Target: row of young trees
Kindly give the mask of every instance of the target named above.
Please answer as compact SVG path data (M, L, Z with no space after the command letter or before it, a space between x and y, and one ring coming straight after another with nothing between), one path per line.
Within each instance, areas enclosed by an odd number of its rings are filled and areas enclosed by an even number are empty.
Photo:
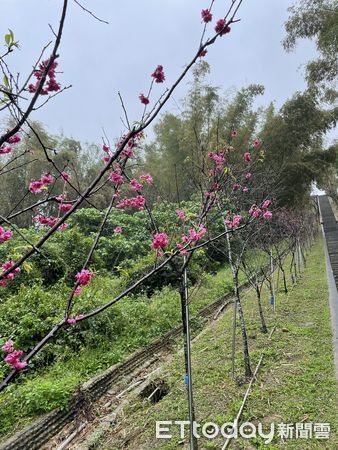
M226 254L232 269L235 293L234 312L234 337L237 313L240 321L246 377L251 377L250 357L239 286L239 269L243 270L256 290L262 331L267 331L260 298L263 280L269 281L272 303L276 305L272 274L275 263L285 275L283 260L288 249L300 259L301 244L314 230L307 228L300 208L313 180L327 180L334 153L322 150L323 135L334 123L336 111L321 110L309 94L298 94L277 113L272 106L263 111L253 111L252 105L256 95L262 93L262 86L250 86L236 94L231 103L226 103L219 97L216 89L205 84L202 76L209 70L205 59L209 46L232 33L238 22L237 14L243 0L233 0L224 8L224 16L214 21L213 12L214 0L201 13L203 28L199 48L177 79L158 100L151 100L154 83L163 84L166 80L165 68L158 64L150 74L149 91L137 99L145 106L141 120L132 125L123 104L128 130L114 143L105 136L101 146L88 146L85 153L81 152L79 144L72 140L51 138L31 119L32 113L63 91L58 81L59 49L68 8L68 0L64 0L52 52L46 60L47 46L42 52L29 76L22 80L11 72L8 59L17 46L12 31L5 36L6 50L1 57L1 67L5 83L0 111L9 119L0 139L0 173L7 193L1 200L0 241L5 242L18 235L25 244L25 249L16 260L1 261L0 287L7 290L14 278L19 278L27 262L37 254L44 256L44 246L55 233L62 233L72 215L83 206L105 211L90 248L74 278L71 293L65 300L63 317L24 354L12 339L7 339L2 348L8 371L0 386L1 392L23 371L30 370L30 363L63 329L91 319L111 307L168 266L174 271L179 284L185 349L185 365L191 423L194 418L190 350L188 278L187 274L197 250L207 247ZM128 287L100 307L74 315L74 305L78 311L83 291L95 275L91 265L109 218L120 209L131 212L145 210L148 218L146 229L149 247L153 252L153 265ZM144 130L153 123L178 85L194 66L194 80L185 111L181 116L165 115L155 128L156 142L143 148ZM177 219L165 227L156 220L152 206L162 199L175 200ZM269 254L271 266L258 272L245 257L248 246L261 248ZM41 230L40 238L32 241L24 227L34 226ZM194 199L194 210L181 206L181 201ZM114 233L123 233L122 227L116 226ZM291 269L294 277L296 268L294 264ZM192 449L197 445L192 438ZM290 206L299 208L290 212Z

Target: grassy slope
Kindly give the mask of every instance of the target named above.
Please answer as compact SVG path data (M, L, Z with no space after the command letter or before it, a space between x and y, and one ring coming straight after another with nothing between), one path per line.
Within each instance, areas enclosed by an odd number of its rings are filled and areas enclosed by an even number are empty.
M98 331L98 340L95 346L81 348L77 354L66 354L52 365L34 374L27 373L26 377L21 379L19 383L11 386L0 397L0 435L3 439L24 426L37 416L60 406L66 405L68 400L77 387L95 375L111 365L124 360L137 349L148 344L180 323L180 306L179 293L171 287L166 287L154 294L150 299L142 295L125 299L114 307L117 312L117 324L111 324L117 330L115 338L105 339ZM196 314L204 306L211 303L232 289L231 272L229 267L225 267L214 276L207 274L203 274L200 284L193 289L192 308L192 315ZM110 296L105 291L103 295Z
M238 440L231 442L231 448L242 449L264 448L269 449L338 449L336 413L336 382L333 369L332 340L324 255L322 240L319 238L309 254L307 266L294 289L287 294L279 294L276 316L268 303L268 292L264 296L264 306L268 325L277 327L269 344L266 336L259 332L255 297L253 291L245 293L244 309L250 342L252 365L256 364L263 350L264 357L258 380L254 385L242 416L242 421L260 421L264 423L331 422L331 437L329 442L310 440L289 440L283 445L277 437L269 446L262 443L262 439ZM233 420L237 413L246 389L246 385L238 386L230 377L230 346L231 312L229 309L222 318L205 330L195 342L192 354L196 420L202 423L212 421L220 424ZM161 377L166 379L170 386L170 393L154 406L135 397L132 403L124 412L123 421L98 444L101 449L115 450L120 448L137 449L170 449L187 448L176 434L170 441L159 441L155 439L155 420L187 420L185 388L182 373L183 362L182 353L179 353L173 362L164 367ZM222 441L201 439L199 445L203 449L221 449ZM240 348L240 337L238 333L237 342L237 377L243 372Z

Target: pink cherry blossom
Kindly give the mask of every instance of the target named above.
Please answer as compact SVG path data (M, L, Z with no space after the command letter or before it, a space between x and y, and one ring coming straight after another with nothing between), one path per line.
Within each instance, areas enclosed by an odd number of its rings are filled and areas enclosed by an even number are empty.
M193 229L189 229L188 231L188 235L182 237L182 241L185 242L190 242L197 241L203 237L206 233L207 230L206 229L202 224L197 231Z
M0 150L0 154L7 154L11 152L12 151L12 147L10 146L3 146L5 147L1 147Z
M21 350L14 350L14 351L10 353L4 358L5 362L6 362L14 368L20 370L26 367L27 366L27 362L23 361L20 361L21 356L23 355L23 351Z
M22 361L16 360L13 364L13 368L18 369L16 370L21 370L25 368L26 366L27 368L27 363L26 361Z
M142 184L140 184L136 179L132 179L134 180L131 180L129 184L130 184L132 190L138 191L142 189L143 188Z
M119 234L123 232L123 228L120 226L116 227L115 227L113 231L114 231L115 234Z
M236 130L232 130L231 135L231 137L236 137L238 133L237 132Z
M61 203L59 207L60 211L67 212L72 209L73 205L69 203Z
M179 209L178 208L175 212L181 220L185 220L186 219L186 215L183 210Z
M40 181L45 185L50 185L52 182L53 184L54 178L50 173L46 173L41 176L41 180Z
M109 148L106 144L103 144L102 146L102 150L106 153L108 153L110 149Z
M263 213L264 220L265 219L270 219L272 218L272 214L271 211L267 210Z
M253 142L253 146L256 147L258 147L261 143L262 142L258 139L255 139Z
M21 140L21 138L19 134L16 134L12 136L7 139L7 142L10 144L15 144L20 142Z
M162 65L158 65L155 70L152 74L151 76L153 77L156 83L160 83L164 82L165 78L165 73L164 75L163 67Z
M140 179L145 181L148 184L152 184L153 182L153 177L149 174L143 174L145 175L141 175L140 178Z
M115 172L111 172L109 176L110 181L117 185L120 185L124 183L124 179L122 175L119 173Z
M241 184L235 183L233 185L233 190L235 191L239 189L240 189L241 186L239 185Z
M160 249L158 248L165 249L169 242L168 239L168 235L167 237L166 233L156 233L154 236L152 244L152 248L155 249Z
M201 13L202 19L205 23L211 22L212 18L212 15L210 11L208 10L210 9L202 9Z
M8 230L6 230L0 226L0 242L3 242L7 241L12 238L13 234L12 231Z
M244 155L244 161L247 162L251 162L252 160L252 158L250 152L245 152Z
M264 201L262 205L263 210L264 209L267 209L271 203L271 200L268 199Z
M224 220L224 224L230 229L235 230L240 224L240 220L241 222L242 218L240 215L236 215L232 218L234 219L226 219Z
M149 98L145 96L145 95L141 93L139 96L139 99L142 104L147 105L151 102L150 101Z
M4 277L5 278L0 281L0 286L6 286L8 280L12 280L15 278L16 274L20 272L21 271L20 267L18 267L14 269ZM5 261L7 262L3 263L1 267L3 272L5 272L13 267L15 263L12 261Z
M58 92L61 88L60 84L55 80L56 74L55 70L58 65L57 61L53 61L47 74L48 80L46 84L46 87L41 90L40 95L46 95L50 92ZM38 69L34 71L34 75L37 79L37 82L35 84L31 83L28 87L28 91L31 93L35 93L40 85L43 76L46 68L49 64L49 59L40 63Z
M93 277L95 275L90 271L86 269L82 269L81 271L77 273L75 277L77 282L82 286L87 286Z
M29 186L29 191L32 193L36 194L41 193L44 186L44 183L42 181L38 180L39 181L32 181Z
M3 352L8 353L12 353L14 350L14 342L10 339L6 341L1 348Z
M244 193L248 193L249 192L249 188L248 187L244 187L243 190Z
M38 215L34 217L33 218L34 221L39 223L42 225L47 225L52 227L57 223L58 219L58 218L51 216L50 217L42 215ZM61 228L61 227L62 226L58 227Z
M252 173L251 172L247 172L245 175L245 179L248 180L252 178Z
M230 32L231 30L229 26L227 25L226 27L226 21L223 19L219 19L216 24L215 28L215 32L218 33L220 33L220 37L221 36L225 34Z
M262 210L260 208L256 208L252 213L252 215L251 213L252 217L256 218L260 216L262 214Z

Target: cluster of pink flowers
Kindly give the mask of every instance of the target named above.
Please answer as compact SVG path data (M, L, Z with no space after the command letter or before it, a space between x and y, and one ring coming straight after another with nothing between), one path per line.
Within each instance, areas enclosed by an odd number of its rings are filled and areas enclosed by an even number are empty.
M250 207L249 212L249 213L253 218L257 218L258 217L262 214L262 210L255 204L254 204Z
M254 147L257 147L261 145L261 140L259 139L254 139L253 144Z
M108 163L112 155L111 152L110 147L105 144L103 144L102 147L103 152L106 154L103 158L103 161L106 163Z
M88 285L91 280L94 276L94 275L90 270L86 269L82 269L81 271L77 273L75 277L77 282L78 283L82 286L84 286Z
M0 242L3 242L7 241L12 238L13 234L12 231L8 230L6 230L0 226Z
M124 179L122 175L118 172L116 171L114 171L110 173L109 177L110 181L111 181L116 185L120 185L124 183Z
M164 82L165 78L165 73L164 75L163 67L162 65L158 65L155 70L151 75L154 79L156 83L160 83Z
M224 220L224 224L230 229L235 230L240 224L240 220L241 222L242 218L240 215L236 215L232 218L234 219L226 219Z
M175 212L181 220L185 220L186 219L186 215L183 210L177 209Z
M85 316L82 314L78 315L77 314L74 318L70 317L67 319L67 323L70 325L75 325L77 321L83 318Z
M51 92L58 92L61 88L60 84L56 80L56 74L55 70L58 65L57 61L53 61L49 70L47 74L48 81L47 82L46 87L41 90L40 95L47 95ZM37 79L36 84L30 83L27 90L31 93L35 93L39 87L46 68L50 62L49 59L39 64L38 70L35 70L34 75Z
M205 23L211 22L212 20L212 13L208 10L210 9L202 9L201 13L202 19Z
M15 134L7 139L7 143L10 144L16 144L20 142L21 140L21 138L19 134ZM0 147L0 155L3 154L7 154L12 152L13 148L11 145L2 145L4 146Z
M197 241L203 237L206 233L207 232L206 228L202 225L200 225L198 231L191 229L188 230L188 235L183 235L182 238L182 242L186 243L190 242Z
M208 155L209 158L213 159L216 165L216 171L221 171L224 169L224 165L226 161L225 158L225 154L224 150L219 150L217 153L213 152L209 152ZM213 174L213 173L214 172L210 173Z
M26 361L19 361L23 354L23 350L15 350L14 347L14 343L11 339L5 342L5 344L0 348L3 352L7 353L7 355L4 359L6 363L7 363L15 369L19 370L23 369L28 366Z
M21 140L21 138L19 134L14 134L16 135L10 136L7 140L7 142L10 144L16 144L20 142Z
M225 34L230 32L231 30L230 26L228 25L226 25L226 21L223 19L219 19L216 24L215 28L215 32L218 33L220 33L220 36L222 36Z
M120 226L116 227L115 227L113 231L115 234L121 234L123 232L123 228Z
M13 148L10 146L6 146L6 145L0 148L0 154L7 154L12 152Z
M130 185L132 190L137 191L138 191L142 190L143 186L141 183L139 183L136 179L132 179L129 184Z
M145 203L145 199L144 197L139 195L139 196L131 198L126 198L116 205L117 208L121 209L125 207L134 207L139 209L140 210L144 209Z
M141 175L140 178L140 179L145 181L148 184L152 184L153 182L153 177L149 174L143 174L145 175Z
M47 173L42 175L40 180L34 181L31 182L29 186L29 191L32 193L37 194L42 192L43 188L49 185L54 182L54 177L49 173Z
M135 179L132 179L129 184L130 185L132 190L136 191L140 191L143 187L143 186L140 182ZM151 175L149 174L144 174L139 177L141 181L145 181L147 184L151 184L153 183L153 179Z
M148 97L146 97L142 92L139 96L139 99L142 104L147 105L151 102L150 101Z
M13 280L16 275L17 274L21 271L20 267L17 267L11 272L6 275L5 278L1 279L0 282L0 286L6 286L8 280ZM2 273L3 273L10 269L14 266L15 263L12 261L6 261L6 262L2 264L1 269L2 267Z
M65 203L61 202L59 206L59 210L63 212L67 212L72 209L73 205L74 204L69 203Z
M271 201L272 200L266 199L262 204L262 209L264 210L263 214L263 218L266 219L271 219L272 217L272 212L268 210L269 205L270 207Z
M249 214L254 218L260 217L261 216L265 219L271 219L272 217L272 212L267 209L271 203L272 202L268 199L262 203L262 204L261 208L257 208L259 207L255 204L253 204L249 210Z
M152 248L156 250L160 248L164 250L167 246L169 242L168 237L166 234L167 233L156 233L153 238L152 247Z
M263 218L266 219L271 219L272 217L272 212L268 210L263 213Z
M57 223L58 219L57 217L50 216L50 217L40 214L34 217L33 216L33 221L34 221L41 224L42 225L47 225L51 227L52 227Z
M50 217L40 214L34 217L33 216L33 221L34 221L42 225L44 225L52 227L59 221L59 218L51 216ZM68 228L68 224L64 223L58 227L58 230L63 230Z

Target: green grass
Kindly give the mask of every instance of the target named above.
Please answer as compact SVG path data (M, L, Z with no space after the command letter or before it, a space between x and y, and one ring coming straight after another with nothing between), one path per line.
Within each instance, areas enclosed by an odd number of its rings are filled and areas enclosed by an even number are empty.
M268 302L269 294L265 289L263 301L269 331L276 324L276 329L270 341L260 332L254 291L248 291L242 295L253 368L257 363L263 351L263 363L242 415L241 421L262 422L266 425L272 423L327 422L331 424L330 441L292 439L284 443L276 436L271 444L265 445L261 438L247 440L241 439L232 441L231 448L244 450L258 448L271 449L302 449L306 450L322 448L333 449L338 448L336 405L336 383L333 365L332 340L323 244L320 238L312 248L307 260L307 265L296 285L288 294L279 293L277 300L277 310L275 314ZM193 344L192 355L196 420L202 424L211 421L220 424L234 420L248 385L239 385L230 377L231 335L232 312L230 308L218 321L211 324ZM188 448L186 439L183 443L174 428L172 440L155 440L155 420L187 420L186 394L183 378L183 356L181 351L163 369L159 376L169 384L171 392L158 403L154 405L134 395L126 408L117 426L106 433L95 448L114 450L122 448L135 450ZM241 377L244 373L239 332L237 336L236 376ZM210 440L201 439L198 447L202 449L220 449L223 443L221 439Z
M113 307L116 312L115 319L104 326L116 331L106 338L102 333L103 318L98 323L94 320L90 323L93 328L97 327L97 341L90 345L83 346L79 343L77 352L65 348L63 356L58 358L51 366L38 369L34 372L21 377L18 382L8 387L6 391L0 396L0 436L5 437L20 429L34 418L59 406L65 407L69 399L79 386L95 375L112 365L124 360L134 351L156 339L180 323L180 303L178 291L169 286L157 292L149 299L145 296L139 295L135 297L126 298ZM216 275L203 274L200 283L191 289L192 297L191 302L192 315L196 315L202 307L212 302L232 289L231 275L230 268L221 269ZM100 279L97 283L102 285L96 296L102 296L102 302L114 294L109 292L109 280Z

